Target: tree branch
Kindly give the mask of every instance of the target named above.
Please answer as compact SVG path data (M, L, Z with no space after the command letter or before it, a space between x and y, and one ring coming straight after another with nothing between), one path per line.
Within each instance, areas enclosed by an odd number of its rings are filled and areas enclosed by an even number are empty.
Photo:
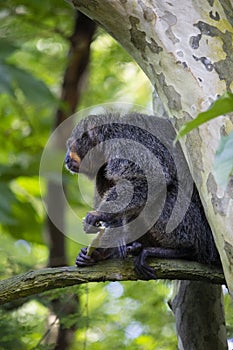
M74 266L70 267L51 268L47 268L35 271L31 271L5 280L0 281L0 305L24 297L26 297L46 291L54 289L91 282L120 281L135 281L140 279L135 273L133 267L133 259L128 258L124 260L112 260L100 262L96 265L89 267L78 268ZM215 284L226 284L223 273L220 268L206 266L198 263L186 261L174 260L165 260L151 259L150 264L154 269L157 279L186 280L193 280L204 281Z

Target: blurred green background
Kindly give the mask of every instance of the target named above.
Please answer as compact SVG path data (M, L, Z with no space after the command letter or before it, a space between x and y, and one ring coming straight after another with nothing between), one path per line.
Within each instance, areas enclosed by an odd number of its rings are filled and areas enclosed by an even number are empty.
M66 69L71 36L75 20L75 10L66 2L62 0L39 1L23 0L0 1L0 190L0 269L1 279L33 269L38 269L46 266L49 258L48 229L46 222L46 214L41 198L39 182L39 167L42 152L55 123L55 112L60 105L59 101L64 73ZM65 317L52 307L54 300L59 300L59 306L62 310L70 300L64 290L54 291L2 307L0 311L0 349L60 349L55 346L57 329L62 326L71 343L63 349L146 349L177 349L177 344L173 314L167 305L172 290L170 282L150 281L152 282L98 283L86 286L69 288L70 297L78 303L77 312L66 312ZM99 27L95 32L91 46L90 60L77 109L79 111L91 106L108 102L125 102L139 105L150 109L152 88L144 74L125 51L108 35ZM90 209L78 191L74 177L68 175L66 183L68 198L79 215L83 216ZM67 238L66 243L66 253L69 265L73 265L80 246ZM230 304L229 298L225 295L228 331L232 332L233 318L228 311ZM89 197L93 196L89 181L82 180L83 190ZM45 197L47 190L46 182L42 180L42 193ZM72 335L67 335L72 329Z

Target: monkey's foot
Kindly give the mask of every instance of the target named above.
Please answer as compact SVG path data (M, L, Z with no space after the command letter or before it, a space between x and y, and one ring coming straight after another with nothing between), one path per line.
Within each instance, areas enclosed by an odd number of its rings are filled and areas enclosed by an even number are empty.
M138 274L139 275L146 279L152 279L156 278L153 268L152 268L145 263L146 258L151 257L164 259L189 259L193 256L194 252L193 254L194 249L190 248L175 249L171 248L153 247L147 247L142 249L141 253L136 257L135 262L135 270Z
M142 250L142 244L138 242L134 241L136 242L131 243L133 244L128 244L126 250L127 254L130 255L137 256Z
M148 280L151 279L155 279L156 277L155 272L154 274L154 269L147 264L145 262L146 258L151 254L148 254L146 249L143 249L139 255L135 258L134 263L134 267L135 271L138 275L144 279Z

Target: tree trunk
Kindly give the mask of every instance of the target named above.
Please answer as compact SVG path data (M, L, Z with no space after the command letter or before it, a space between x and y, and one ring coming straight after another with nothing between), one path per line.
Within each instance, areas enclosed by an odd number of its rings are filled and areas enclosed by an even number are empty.
M226 334L226 330L221 286L210 285L210 284L204 282L184 281L180 281L179 284L178 290L171 303L171 307L175 315L178 338L178 346L179 350L187 349L188 350L201 350L205 349L218 350L227 349Z
M193 118L200 112L208 108L216 97L232 87L233 72L230 68L232 64L232 46L233 20L232 16L233 8L229 0L218 0L214 1L198 0L184 3L180 1L140 0L97 0L90 2L83 0L72 0L73 4L81 11L99 23L130 53L146 74L155 88L157 94L156 105L160 101L169 117L173 119L174 128L179 129L184 122ZM213 232L216 244L220 254L229 290L233 300L233 276L232 272L233 252L233 226L232 222L233 212L232 190L228 187L225 191L219 188L213 176L213 159L222 133L228 133L233 128L233 124L230 118L222 117L202 126L188 135L189 136L181 141L182 147L195 182L200 193L207 217ZM212 286L206 293L206 287L201 283L195 283L183 282L174 306L174 310L177 320L180 349L189 349L218 348L212 346L212 341L205 346L209 339L213 339L220 349L226 349L226 344L223 321L224 317L221 300L221 291ZM205 309L200 310L199 304L195 302L197 293L204 298L204 293L208 301L205 305ZM190 320L188 316L190 307L192 309L193 317L190 332ZM223 329L221 336L215 335L219 329ZM195 333L199 326L203 331ZM185 318L179 317L179 310ZM184 301L181 309L179 302Z

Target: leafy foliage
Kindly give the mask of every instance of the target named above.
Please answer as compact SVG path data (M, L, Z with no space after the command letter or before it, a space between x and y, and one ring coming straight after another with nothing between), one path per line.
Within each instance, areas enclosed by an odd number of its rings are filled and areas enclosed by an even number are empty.
M106 348L117 349L121 348L130 349L142 349L147 350L156 348L169 350L176 349L176 339L174 327L174 319L172 313L166 304L167 297L170 291L170 285L153 281L147 282L127 282L121 283L117 282L113 282L105 284L96 284L88 286L88 296L84 292L82 296L84 306L88 301L88 305L82 311L82 328L78 334L77 344L80 348L85 341L88 347L97 350Z
M45 215L40 196L38 183L39 179L38 172L41 155L53 125L53 115L58 101L61 82L66 64L70 33L73 25L74 11L70 5L62 0L39 1L23 0L11 0L0 3L0 76L0 112L1 118L0 141L1 145L0 156L0 255L1 259L0 272L1 278L46 265L48 250L46 242ZM156 348L170 350L177 349L173 316L166 303L170 292L170 284L152 282L93 284L87 288L71 288L69 292L81 298L81 309L79 314L61 318L62 325L68 329L78 322L78 330L71 349L77 349L87 344L89 349L140 349L147 350ZM151 92L151 88L143 74L121 47L100 29L98 35L92 45L92 56L89 76L79 109L111 101L128 102L147 106ZM48 304L57 299L62 300L64 305L67 301L63 289L17 305L13 303L0 311L0 350L13 348L22 349L48 349L52 347L42 340L47 330L47 320L55 316L49 313ZM74 210L83 214L88 210L88 206L78 191L75 177L69 177L67 193ZM71 265L79 249L78 245L68 239L67 247ZM53 320L49 327L49 335L53 333L56 326ZM90 183L85 183L85 191L91 197L89 189ZM232 321L230 317L228 322L230 333Z
M209 121L219 116L229 113L233 111L233 94L229 92L226 92L213 103L207 111L198 114L196 118L184 124L181 128L178 134L176 139L178 140L192 130L198 127L204 123ZM233 171L233 134L232 132L227 136L222 136L220 143L216 153L214 170L216 179L220 186L226 188L229 178Z
M195 128L196 128L204 123L213 119L219 116L229 113L233 111L233 94L228 92L226 93L225 93L214 102L207 111L199 113L198 116L194 119L184 124L181 128L177 136L177 140L178 139L186 134Z
M215 160L215 177L218 183L224 188L226 188L230 175L233 173L233 132L232 132L227 136L222 137L218 148L216 153Z

